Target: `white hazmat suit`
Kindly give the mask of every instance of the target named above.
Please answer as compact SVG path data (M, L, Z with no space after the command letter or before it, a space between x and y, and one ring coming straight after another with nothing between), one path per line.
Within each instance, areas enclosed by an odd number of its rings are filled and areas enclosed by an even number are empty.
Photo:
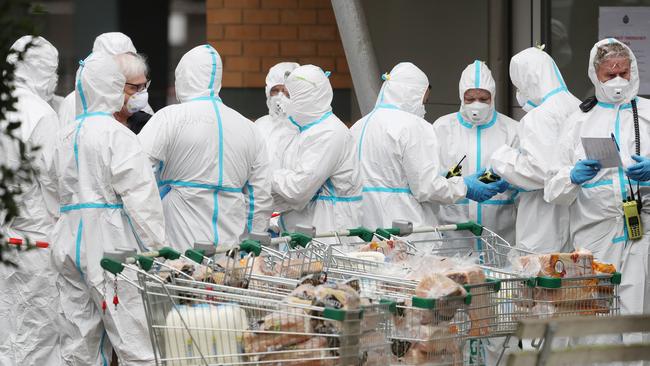
M385 80L373 111L355 123L351 130L357 144L354 154L354 159L359 161L363 177L363 226L372 229L390 227L393 221L398 219L411 221L415 226L436 225L432 216L426 217L427 211L422 207L422 203L435 201L451 203L464 197L466 192L465 184L460 176L448 180L438 174L440 168L437 164L435 153L438 149L438 143L429 123L416 114L423 104L423 99L429 85L428 79L422 71L411 63L403 62L395 66L390 73L383 76Z
M253 123L223 103L218 96L221 85L222 65L220 55L210 45L196 46L183 56L176 69L176 94L181 103L163 108L152 117L138 136L143 148L159 171L159 185L172 188L164 195L163 204L167 226L167 237L170 244L178 249L190 249L195 242L207 242L231 246L239 243L247 232L266 232L270 218L271 200L269 182L267 175L267 157L263 139Z
M510 64L510 75L513 83L528 102L534 108L524 116L520 122L518 138L520 147L504 145L492 154L491 165L492 169L505 180L520 189L516 225L516 245L522 248L541 253L557 252L569 244L568 208L546 203L543 196L544 180L557 166L559 155L557 144L566 129L568 116L578 109L579 100L570 93L553 59L545 52L537 48L528 48L513 57Z
M164 221L162 207L152 169L134 134L111 116L122 107L125 79L112 56L97 52L82 62L77 72L75 93L77 110L76 124L69 124L61 130L50 161L47 161L47 190L59 200L61 216L55 226L52 236L54 245L52 260L58 271L57 286L61 294L60 301L70 330L63 334L63 357L67 363L93 365L107 364L110 360L107 335L122 365L152 365L154 359L141 298L136 288L121 280L117 281L119 306L113 307L114 283L99 265L103 253L117 248L156 249L164 243ZM105 299L109 304L104 313L101 305Z
M650 288L648 248L650 244L650 182L639 182L643 205L641 216L644 236L639 240L630 240L626 230L621 201L630 194L625 169L635 163L631 158L636 149L633 117L632 100L637 102L640 138L640 156L650 157L650 101L637 96L639 85L639 72L636 59L631 50L621 43L629 52L631 59L630 86L620 102L608 100L596 75L594 59L599 46L619 41L611 39L598 41L591 50L588 71L589 77L596 88L596 96L599 102L588 112L577 111L569 118L570 128L561 144L562 167L555 176L547 180L544 198L550 202L571 206L571 224L575 246L590 250L598 260L615 265L622 273L622 282L620 288L622 314L650 313ZM609 137L613 134L619 146L624 167L601 169L594 178L581 185L572 184L571 171L578 160L586 158L580 137ZM633 188L636 194L637 182L632 181Z
M275 86L284 84L286 76L292 71L300 65L292 62L282 62L271 67L266 78L266 85L265 89L269 114L260 118L255 121L255 126L264 138L269 159L269 165L271 173L280 167L286 148L291 141L299 132L298 128L289 121L284 109L289 100L284 94L280 93L274 96L270 95L271 89Z
M116 55L129 52L137 53L136 49L133 44L130 38L124 34L119 32L107 32L96 37L93 46L92 53L104 53L110 55ZM76 109L75 106L75 92L73 91L67 95L60 104L58 111L59 122L62 128L70 124L75 124Z
M490 70L483 62L477 60L471 64L462 72L459 84L459 94L461 102L461 110L439 118L432 126L438 139L438 155L441 169L439 174L443 176L465 156L461 165L463 175L473 174L489 167L490 158L495 150L504 145L511 147L516 144L517 122L495 110L496 86ZM515 202L516 190L511 189L480 203L466 199L447 205L439 205L438 216L441 224L452 224L472 220L494 231L510 243L514 244L516 211ZM465 92L470 89L484 89L492 95L490 105L476 101L468 105L464 101ZM471 113L477 102L478 104L475 117Z
M0 339L0 365L61 365L59 328L62 324L58 304L58 292L55 285L56 273L50 264L50 249L37 249L25 252L7 251L3 253L4 258L16 262L17 267L0 265L0 323L3 335ZM17 199L19 214L10 222L5 224L5 234L14 238L28 238L32 241L48 241L55 221L52 212L48 212L38 171L42 169L43 151L50 150L58 129L57 115L44 99L52 95L57 80L58 52L54 46L42 37L24 36L12 45L12 50L23 51L27 43L32 42L31 48L24 54L24 59L19 62L12 54L7 61L15 64L15 90L13 94L17 99L16 112L8 114L8 122L19 121L21 125L16 134L28 147L37 146L41 149L32 155L37 173L32 178L34 182L23 187L24 193ZM0 160L8 166L18 165L20 156L17 145L2 137L0 152ZM59 210L53 203L50 211Z
M281 168L272 173L272 187L275 209L282 213L279 226L286 231L293 231L298 224L313 226L319 231L326 231L356 227L360 225L361 198L361 178L355 153L355 142L349 130L332 112L331 103L333 96L332 88L326 74L318 67L311 65L305 65L297 68L289 75L285 83L290 95L287 113L290 117L290 121L299 129L299 135L295 137L287 148Z

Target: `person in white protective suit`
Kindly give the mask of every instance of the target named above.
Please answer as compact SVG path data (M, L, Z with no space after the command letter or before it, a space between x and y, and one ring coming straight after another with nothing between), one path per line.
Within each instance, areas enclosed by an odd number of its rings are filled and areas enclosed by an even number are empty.
M191 248L195 242L211 242L217 245L231 246L239 243L247 232L266 232L270 217L271 201L266 151L263 139L253 123L223 103L218 95L221 87L223 65L217 52L211 45L202 45L194 48L183 56L175 71L175 85L177 98L181 103L163 108L153 116L138 136L143 148L159 172L159 186L171 188L164 190L163 206L167 224L167 237L170 244L179 249Z
M427 76L411 62L398 63L389 73L383 75L384 82L380 91L375 107L369 114L355 123L351 130L357 144L354 153L354 159L359 161L363 176L363 226L374 230L379 227L390 227L394 220L408 220L416 226L431 226L437 224L436 219L422 204L429 202L442 202L451 203L465 197L467 193L466 185L460 176L449 179L439 175L440 168L437 163L438 140L435 136L430 124L424 120L424 104L428 95L429 83Z
M59 290L61 306L66 319L66 330L62 335L62 354L66 364L104 365L111 361L110 344L116 352L121 365L153 365L154 359L141 297L137 289L121 279L116 281L99 267L103 253L122 248L141 250L155 250L164 243L164 218L155 178L148 160L134 134L114 119L113 114L123 106L125 79L112 55L94 53L81 63L76 76L76 97L77 115L75 124L69 124L61 130L50 160L46 160L47 178L43 180L47 192L60 202L60 215L52 234L52 261L58 272L56 285ZM120 303L116 306L112 305L114 300Z
M496 86L490 70L482 61L476 60L465 68L461 75L459 84L460 110L437 119L432 126L439 141L437 155L440 161L440 175L444 175L465 156L461 164L463 175L470 175L490 168L490 157L494 151L504 145L511 147L516 145L517 135L517 122L495 110ZM511 188L488 200L477 202L465 199L446 205L437 206L440 224L452 224L470 220L478 223L497 233L509 243L514 244L516 211L515 198L518 192ZM509 186L503 178L498 184Z
M596 43L590 53L588 75L595 87L595 98L582 104L580 109L569 118L570 129L561 143L561 168L545 183L544 198L549 202L570 206L570 217L575 246L592 251L595 259L615 265L622 273L622 282L620 286L621 314L650 313L649 247L650 243L650 142L650 101L637 96L640 80L636 58L628 46L614 39L605 39ZM581 141L581 137L615 138L620 150L623 166L612 168L601 168L600 162L587 159ZM623 200L631 198L628 177L636 198L641 197L643 205L640 214L643 237L637 241L629 238L622 208ZM636 123L638 127L638 135L635 131ZM638 115L638 124L634 121Z
M266 147L269 159L270 173L279 168L286 148L294 136L297 136L299 132L298 128L289 121L285 110L286 106L289 101L288 94L284 85L285 79L299 64L292 62L282 62L271 67L266 78L266 83L265 90L269 114L260 118L255 121L255 126L266 141Z
M568 208L546 203L543 197L544 180L558 162L559 154L557 147L558 141L566 129L568 115L578 109L579 100L570 93L553 59L545 51L532 47L515 54L510 63L510 77L517 90L517 98L521 106L529 112L521 119L518 134L519 146L503 145L493 153L490 162L492 169L502 178L520 190L517 213L515 242L518 247L540 253L558 252L569 245Z
M287 105L287 113L291 122L298 128L299 134L288 146L280 169L272 172L272 192L276 211L281 212L280 226L283 231L294 231L297 225L313 226L320 232L348 228L354 228L360 225L361 193L362 182L355 153L355 142L349 130L332 112L331 103L334 94L327 74L319 67L312 65L303 65L292 71L285 81L285 85L289 93L290 101Z
M92 53L104 53L110 55L116 55L129 52L133 53L137 53L136 49L133 44L130 38L121 32L109 32L98 35L96 38L93 45ZM73 89L63 100L60 104L58 111L59 122L62 128L69 124L75 124L76 109L75 104L75 92Z
M17 98L16 111L8 114L7 121L1 121L3 130L8 122L21 122L19 129L13 133L29 147L39 147L38 151L31 154L36 172L31 183L21 187L24 193L18 198L18 215L10 222L5 222L0 211L5 239L15 238L49 242L54 219L51 212L59 208L52 204L49 211L45 202L40 177L42 166L43 151L50 148L57 133L58 123L56 114L45 100L52 96L57 82L58 52L55 47L42 37L24 36L14 43L10 49L18 52L23 51L28 43L33 43L20 62L14 53L6 61L15 64L15 90L12 95ZM50 249L37 248L27 252L7 251L3 252L4 259L13 261L18 267L0 265L0 327L3 335L0 339L0 365L61 365L59 329L62 323L58 306L58 292L55 285L56 273L50 264ZM21 162L18 144L3 136L0 142L0 162L9 167L16 166Z

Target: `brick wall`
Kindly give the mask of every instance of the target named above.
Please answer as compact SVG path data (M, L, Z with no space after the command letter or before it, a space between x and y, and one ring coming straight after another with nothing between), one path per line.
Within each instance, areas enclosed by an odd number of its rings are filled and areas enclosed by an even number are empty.
M334 88L351 88L351 78L338 32L330 0L207 0L207 39L221 55L224 63L223 86L236 88L263 87L266 74L270 67L281 61L294 61L303 64L313 64L333 73L330 79Z

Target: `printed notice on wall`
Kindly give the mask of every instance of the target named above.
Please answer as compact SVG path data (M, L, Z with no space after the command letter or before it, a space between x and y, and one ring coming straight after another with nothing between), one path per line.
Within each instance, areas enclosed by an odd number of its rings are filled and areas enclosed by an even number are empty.
M599 39L608 38L615 38L629 46L636 56L639 70L640 82L639 94L644 95L650 95L650 7L599 7Z

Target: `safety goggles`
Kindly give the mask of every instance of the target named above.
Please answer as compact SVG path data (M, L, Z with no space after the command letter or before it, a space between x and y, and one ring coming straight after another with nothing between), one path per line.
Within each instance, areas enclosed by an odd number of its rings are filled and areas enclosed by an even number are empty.
M148 89L151 83L151 80L148 80L144 83L138 84L126 83L125 82L126 88L132 94L139 92L141 92Z

